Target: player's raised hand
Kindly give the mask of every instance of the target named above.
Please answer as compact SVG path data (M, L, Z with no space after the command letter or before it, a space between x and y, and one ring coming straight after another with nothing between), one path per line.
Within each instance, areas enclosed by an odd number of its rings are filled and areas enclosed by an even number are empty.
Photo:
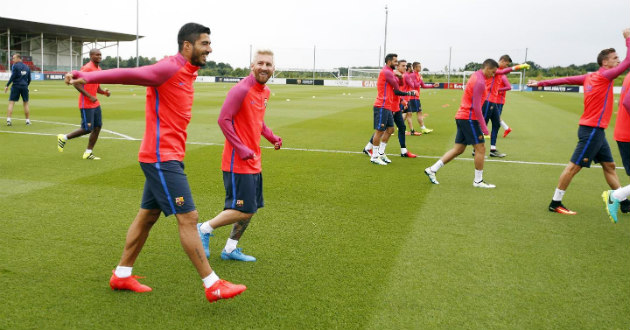
M538 85L538 81L536 80L530 80L527 82L527 86L532 87L537 87Z
M627 28L623 30L623 35L625 39L626 39L630 37L630 28Z
M522 63L524 64L519 64L512 67L513 71L522 70L530 69L530 65L526 63Z

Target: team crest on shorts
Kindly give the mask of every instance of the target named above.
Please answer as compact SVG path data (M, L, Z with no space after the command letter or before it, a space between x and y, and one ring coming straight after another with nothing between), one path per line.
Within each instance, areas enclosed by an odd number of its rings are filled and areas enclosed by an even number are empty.
M478 136L478 140L483 140L484 136L483 138L483 135L479 135L481 136Z
M244 201L242 200L237 200L236 202L236 206L239 207L243 207L244 203Z
M183 206L185 202L183 196L181 197L176 197L175 200L176 205L181 207L182 206Z
M91 127L92 124L91 123L87 123L87 126L90 127Z
M588 163L589 162L589 158L583 158L582 162L584 163Z

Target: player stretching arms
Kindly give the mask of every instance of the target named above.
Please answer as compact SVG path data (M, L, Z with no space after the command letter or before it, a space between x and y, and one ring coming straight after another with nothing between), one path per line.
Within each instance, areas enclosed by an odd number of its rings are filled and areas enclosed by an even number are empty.
M619 102L619 108L614 131L614 138L617 143L626 174L630 176L630 96L628 93L630 86L630 74L627 74L623 82L622 90ZM628 213L630 210L630 200L626 199L630 196L630 184L615 190L608 190L603 192L602 196L607 208L606 210L611 220L615 223L617 222L617 214L620 207L623 213Z
M407 107L407 101L405 98L398 96L394 96L398 100L394 103L399 104L399 107L393 107L392 112L394 123L396 124L398 132L398 138L401 148L401 157L412 158L416 158L417 156L406 149L406 138L405 133L406 129L403 117L403 112ZM400 60L396 70L394 73L399 81L402 91L408 91L407 87L404 83L404 77L407 65L405 60ZM391 135L386 132L382 136L381 145L384 149ZM374 134L364 150L367 150L369 154L373 152L373 142Z
M625 29L622 34L626 40L627 51L624 61L620 64L619 58L615 50L611 48L602 50L598 55L597 59L600 69L593 73L582 75L542 81L531 80L527 86L551 86L564 84L584 86L584 111L579 122L578 136L579 140L570 162L565 168L560 176L558 184L549 207L549 211L570 215L578 214L566 208L562 203L562 199L573 177L584 167L590 167L592 161L601 163L606 181L612 189L618 189L620 186L610 148L606 139L604 130L608 125L612 114L613 102L613 81L630 66L630 29Z
M399 86L398 79L395 77L394 70L398 65L397 54L390 53L385 56L385 64L379 74L377 82L377 96L373 108L374 126L375 132L373 136L373 151L371 155L371 163L381 165L386 165L391 162L385 155L385 151L386 143L380 143L385 134L391 135L394 130L393 115L391 110L395 107L398 109L399 105L395 96L403 96L416 95L416 91L405 92L401 91ZM370 156L368 149L369 144L362 151Z
M224 210L212 219L197 225L206 256L210 256L209 241L214 229L227 225L234 224L232 231L221 254L222 260L256 261L255 257L243 254L241 248L236 248L238 242L257 210L264 206L263 194L262 165L260 143L261 135L274 145L276 150L280 149L282 142L281 138L273 134L272 130L265 125L264 118L270 91L266 83L275 70L273 52L266 50L258 50L250 66L252 71L249 76L238 83L229 91L220 113L218 123L226 138L224 146L222 163L223 179L226 194Z
M433 131L425 126L423 118L422 109L419 97L420 93L420 88L434 88L438 87L438 84L428 85L423 82L422 77L420 73L421 69L421 64L418 62L413 62L413 72L407 76L405 83L409 86L410 90L416 90L417 95L413 96L410 98L407 111L405 112L406 120L410 127L411 135L420 135L423 133L427 134ZM415 114L420 127L420 132L416 132L413 128L412 114Z
M140 85L147 86L147 92L145 112L146 122L145 131L139 153L139 162L146 178L141 208L128 230L124 249L119 263L110 279L110 288L117 290L130 290L136 292L152 291L150 287L139 283L132 274L132 268L148 237L150 231L162 212L167 216L174 214L177 220L181 244L203 281L207 300L211 302L221 299L231 298L246 290L245 285L235 285L219 278L211 268L204 254L203 247L197 231L198 214L192 196L182 161L185 155L186 129L190 121L194 94L194 83L200 66L205 65L207 56L212 50L210 46L210 28L194 23L188 23L180 28L178 35L179 52L175 55L168 57L153 65L136 68L83 72L74 71L66 76L66 83L73 84L100 83Z
M498 63L492 59L488 59L483 62L483 68L472 74L467 83L462 98L460 107L455 116L457 129L454 147L448 151L434 164L430 167L426 168L424 172L433 184L439 184L436 178L436 172L446 164L464 152L468 144L473 146L475 153L474 159L475 171L473 186L483 188L494 188L497 186L483 182L483 172L485 151L484 138L489 132L483 119L482 108L482 102L486 97L488 91L486 87L486 82L492 79L498 67Z
M490 120L492 121L491 140L491 144L490 157L505 157L506 154L499 152L496 147L497 138L501 125L501 115L505 99L506 90L507 91L511 90L511 86L505 74L497 74L492 80L489 93L488 98L484 103L483 107L485 123L487 124ZM502 55L498 63L499 65L499 69L504 69L508 67L511 62L509 55Z

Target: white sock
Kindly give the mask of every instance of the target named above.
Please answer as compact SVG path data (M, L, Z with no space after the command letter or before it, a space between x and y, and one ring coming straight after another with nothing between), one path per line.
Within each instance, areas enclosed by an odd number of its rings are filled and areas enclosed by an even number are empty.
M30 123L30 119L26 119L26 123Z
M476 170L475 168L475 177L474 181L478 183L479 182L483 181L483 170Z
M408 152L406 148L401 148L401 154L406 154Z
M426 129L425 125L422 125L421 129Z
M220 279L217 274L213 271L211 274L206 277L202 279L205 288L209 288L210 287L216 282Z
M496 146L495 145L491 145L491 151L496 151Z
M86 149L85 153L92 153L92 149Z
M11 117L7 117L7 122L11 122Z
M506 122L505 123L502 119L500 122L501 127L505 130L509 129L509 127Z
M63 139L64 141L68 141L68 139L67 135L63 135Z
M134 267L121 266L117 266L115 270L115 275L119 278L123 278L130 277L132 273L132 268Z
M554 201L562 201L563 195L564 197L565 191L563 190L561 190L557 188L556 187L554 195L552 199Z
M207 221L203 223L202 224L200 227L200 231L205 234L210 234L213 232L214 228L213 228L209 225L209 221Z
M239 241L228 238L224 249L227 253L230 253L235 250L238 242Z
M630 185L626 186L625 186L618 189L613 192L613 197L618 200L621 201L626 200L629 195L630 197Z
M379 146L374 145L372 151L372 153L371 158L373 159L378 158L379 154L378 152L379 148Z
M430 170L435 173L442 167L445 165L440 158L435 164L430 167Z
M383 155L385 154L385 150L387 143L381 142L381 143L378 150L379 155Z
M368 142L365 148L363 149L368 150L372 150L374 146L371 142Z

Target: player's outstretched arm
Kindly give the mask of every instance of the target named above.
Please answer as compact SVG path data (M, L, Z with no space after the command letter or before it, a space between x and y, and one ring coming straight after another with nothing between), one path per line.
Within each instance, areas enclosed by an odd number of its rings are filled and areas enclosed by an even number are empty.
M620 64L613 68L606 70L602 72L602 76L609 80L613 80L623 73L626 69L630 68L630 29L626 28L623 32L623 36L626 42L626 55L624 59Z
M120 84L129 85L152 86L159 86L165 82L181 68L176 62L164 60L152 65L134 68L124 68L96 71L88 72L72 71L70 75L70 80L66 74L66 84L72 83L72 79L82 78L86 83Z

